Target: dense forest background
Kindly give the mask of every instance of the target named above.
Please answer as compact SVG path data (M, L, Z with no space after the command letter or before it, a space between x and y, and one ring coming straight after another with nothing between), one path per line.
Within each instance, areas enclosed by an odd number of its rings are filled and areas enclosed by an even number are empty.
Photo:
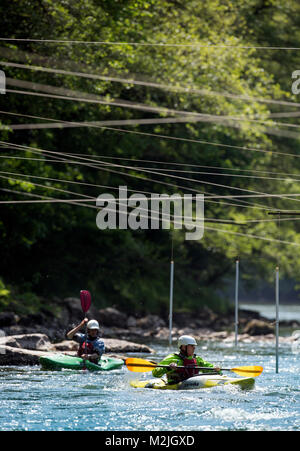
M254 292L258 285L273 284L275 266L279 263L281 278L289 281L288 289L297 288L300 270L300 218L291 212L299 210L299 197L288 195L300 192L299 112L300 96L292 93L293 71L300 69L300 4L296 0L192 1L150 0L2 0L0 6L0 68L6 74L6 94L0 96L0 249L0 310L31 311L50 305L53 297L78 296L80 289L89 289L97 306L114 306L131 313L164 313L168 308L171 255L175 263L174 308L178 310L197 310L207 305L216 310L227 310L237 255L241 260L243 285ZM130 193L205 194L205 234L200 241L185 241L185 230L99 230L96 226L97 209L95 199L101 192L116 195L118 186L127 186ZM290 215L269 215L279 211L291 211Z

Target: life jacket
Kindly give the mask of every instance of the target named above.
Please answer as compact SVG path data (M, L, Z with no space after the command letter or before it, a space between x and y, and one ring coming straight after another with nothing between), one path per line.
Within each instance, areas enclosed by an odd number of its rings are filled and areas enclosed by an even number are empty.
M174 381L179 382L185 380L198 374L199 373L199 369L193 367L198 365L195 356L191 359L190 359L181 353L177 355L183 360L183 363L179 365L185 367L183 368L179 368L175 369L174 373L170 374L170 378Z
M87 340L80 344L77 354L80 358L83 354L93 354L93 344Z

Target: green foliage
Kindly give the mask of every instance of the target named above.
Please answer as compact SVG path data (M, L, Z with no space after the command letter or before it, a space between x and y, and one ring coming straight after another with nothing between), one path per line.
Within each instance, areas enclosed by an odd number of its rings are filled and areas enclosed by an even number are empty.
M7 309L9 305L9 297L10 293L9 289L5 286L4 282L0 279L0 309L3 310Z
M299 67L299 52L265 51L249 48L255 46L299 46L299 5L295 2L248 0L240 3L227 0L198 1L144 0L103 1L1 0L2 36L20 38L115 42L109 45L1 41L0 51L1 61L61 70L68 73L53 73L3 65L8 78L37 83L40 89L50 91L60 87L79 96L91 95L98 100L126 102L128 107L8 93L0 98L0 109L32 117L1 115L1 124L46 122L46 118L77 122L173 117L172 110L180 117L186 112L220 116L230 116L235 119L120 127L128 130L189 139L190 141L170 140L94 127L0 131L1 140L32 147L21 150L1 148L1 154L16 158L1 159L0 189L3 200L34 200L40 196L67 199L88 195L96 197L103 192L116 193L111 187L123 185L136 192L169 193L205 192L206 196L254 193L280 193L284 195L299 192L300 182L242 177L254 170L297 174L300 159L280 156L275 152L298 153L298 138L286 138L272 133L280 127L268 115L282 110L278 105L261 101L284 99L298 101L291 93L291 73ZM96 228L96 209L73 204L30 203L1 205L0 242L2 254L0 274L5 282L20 291L26 309L39 309L42 303L36 296L77 296L80 289L89 288L97 306L115 305L129 312L151 311L166 314L169 298L169 266L171 250L171 233L167 231L134 231L130 230L100 231ZM300 268L294 247L232 234L236 232L299 243L299 223L281 222L279 231L277 222L245 223L249 219L271 219L263 208L295 208L295 202L272 198L250 199L236 202L249 208L243 209L227 198L223 203L205 201L206 228L204 238L198 242L185 242L183 232L174 231L175 288L174 295L175 308L194 310L206 305L219 310L226 309L226 301L220 294L227 278L233 274L236 255L250 262L242 275L251 282L259 275L263 280L272 280L274 267L280 261L283 276L296 279ZM226 175L236 168L241 177L172 172L166 176L117 167L106 167L114 172L78 164L55 162L46 154L34 149L79 154L90 158L115 157L130 159L104 161L135 166L134 159L183 164L182 170L204 172L205 168L192 165L227 168ZM136 42L147 43L200 44L200 46L135 46ZM239 226L210 223L208 219L231 220L245 225ZM9 296L8 292L1 297L0 308L4 308ZM153 170L163 172L164 165L152 164ZM241 147L272 151L268 153L246 150ZM71 72L90 74L84 78ZM228 235L211 229L228 230ZM148 109L160 107L160 113ZM213 143L203 145L194 140Z
M16 289L5 285L2 279L0 279L0 312L5 311L12 311L18 314L28 314L35 313L39 312L41 308L44 308L43 303L39 297L35 293L28 291L23 292L22 294L18 293ZM47 306L44 307L47 309Z

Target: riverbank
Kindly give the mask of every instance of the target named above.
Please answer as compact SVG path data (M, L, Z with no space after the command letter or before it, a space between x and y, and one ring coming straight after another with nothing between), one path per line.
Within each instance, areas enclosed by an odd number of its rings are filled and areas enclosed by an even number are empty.
M66 333L82 320L82 312L80 306L80 300L76 298L69 298L55 301L61 306L53 314L46 311L20 317L12 312L0 312L0 358L0 365L36 365L40 356L48 352L66 352L71 355L76 353L77 345L74 341L66 340ZM125 359L127 353L153 353L152 348L147 344L156 343L167 343L169 339L168 319L151 314L141 317L126 314L114 308L99 309L92 307L87 316L98 320L101 326L101 334L105 342L106 352ZM233 343L235 339L234 328L234 313L218 314L207 308L194 314L183 312L175 312L173 316L172 341L176 342L179 336L187 334L192 335L199 341L221 341L225 343ZM274 341L274 323L252 310L239 310L239 342L249 343ZM300 323L296 321L287 321L279 323L281 327L293 329L300 328ZM290 335L280 337L280 342L292 342L294 338Z

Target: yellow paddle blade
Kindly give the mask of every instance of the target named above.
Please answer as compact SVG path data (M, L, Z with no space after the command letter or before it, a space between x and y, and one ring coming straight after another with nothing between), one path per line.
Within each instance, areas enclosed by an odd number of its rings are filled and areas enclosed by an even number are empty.
M156 367L157 365L150 362L146 360L138 358L127 358L125 362L126 365L129 370L135 372L146 372L150 371Z
M259 376L262 372L263 371L263 367L259 366L241 366L243 367L231 368L231 372L232 371L241 376L250 377L255 377Z

